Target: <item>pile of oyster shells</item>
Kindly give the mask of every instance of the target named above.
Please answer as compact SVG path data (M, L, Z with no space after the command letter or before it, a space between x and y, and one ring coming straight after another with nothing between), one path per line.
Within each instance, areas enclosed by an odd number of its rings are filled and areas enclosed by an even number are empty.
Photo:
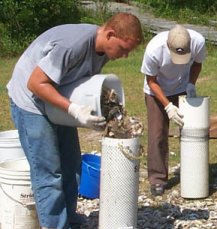
M143 135L144 127L141 121L137 118L128 116L126 111L122 104L119 101L118 96L114 89L111 89L103 87L101 95L101 105L102 115L106 118L107 122L106 128L103 135L104 137L117 138L122 139L139 137L139 136Z
M180 186L178 185L166 191L164 195L156 197L151 196L149 192L149 188L147 180L146 168L142 168L140 171L141 182L143 189L140 188L140 192L138 198L138 215L137 228L140 229L209 229L217 229L217 206L216 195L214 192L208 197L204 199L183 199L180 195ZM99 207L99 199L94 199L92 200L88 199L80 198L78 202L78 211L86 216L87 223L82 226L81 229L98 229ZM174 173L178 166L170 169L170 175L175 176L179 180L179 175ZM215 188L216 184L210 185ZM144 189L144 184L146 185ZM216 191L216 189L212 190Z

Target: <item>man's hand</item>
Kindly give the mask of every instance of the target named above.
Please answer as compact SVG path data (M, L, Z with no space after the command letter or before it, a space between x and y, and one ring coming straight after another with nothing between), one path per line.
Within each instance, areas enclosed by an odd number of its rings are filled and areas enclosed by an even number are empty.
M181 114L180 110L175 105L174 106L172 102L171 102L164 108L167 113L168 116L170 120L172 120L181 127L184 125L183 119L182 119L184 116L185 115Z
M91 107L87 106L80 105L73 103L72 102L68 108L68 114L72 116L76 119L85 127L97 130L102 130L105 128L106 122L104 117L100 116L96 116L91 113L93 113L93 109Z
M196 97L196 92L195 85L191 83L188 83L186 88L187 98Z

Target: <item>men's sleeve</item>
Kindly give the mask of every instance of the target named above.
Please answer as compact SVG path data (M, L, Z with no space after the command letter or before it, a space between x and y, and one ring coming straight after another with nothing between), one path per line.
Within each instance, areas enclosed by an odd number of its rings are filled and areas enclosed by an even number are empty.
M71 49L64 47L63 47L58 44L47 44L43 50L44 56L40 61L38 65L45 73L51 80L58 84L59 84L62 78L68 71L71 68L79 61L79 57L77 57L75 53Z
M156 58L152 55L150 54L146 51L144 55L141 69L141 72L145 74L146 75L152 76L156 76L158 73L158 62Z
M197 40L197 44L195 48L195 59L194 61L198 63L202 63L205 59L206 55L205 38L201 35L197 37L198 41Z

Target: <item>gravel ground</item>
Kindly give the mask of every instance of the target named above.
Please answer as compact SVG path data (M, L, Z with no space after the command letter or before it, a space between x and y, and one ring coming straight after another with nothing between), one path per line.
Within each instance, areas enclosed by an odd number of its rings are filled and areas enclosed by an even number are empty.
M137 228L141 229L200 229L204 228L211 229L217 228L217 208L215 188L216 188L216 184L210 184L210 194L207 198L201 199L185 199L180 196L180 192L179 175L177 173L179 166L175 167L170 169L171 180L174 180L173 185L170 189L166 190L163 196L154 197L150 195L149 190L146 173L146 169L142 168L140 172L140 193L138 197L138 215ZM81 229L98 229L99 207L99 199L90 200L84 198L80 198L78 204L78 211L83 214L85 214L87 218L87 223Z

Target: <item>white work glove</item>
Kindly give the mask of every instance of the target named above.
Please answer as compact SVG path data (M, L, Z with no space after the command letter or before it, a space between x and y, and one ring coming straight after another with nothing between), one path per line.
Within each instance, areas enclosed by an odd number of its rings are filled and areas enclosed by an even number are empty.
M93 113L93 109L89 106L80 105L73 103L72 102L68 108L68 114L72 116L79 121L82 126L93 129L98 130L104 130L106 124L105 117L100 116L96 116L91 113Z
M184 125L183 119L182 119L184 116L176 106L172 104L174 103L171 102L164 108L167 113L168 116L170 120L172 120L181 127Z
M187 98L196 97L196 92L195 85L191 83L188 83L186 88Z

